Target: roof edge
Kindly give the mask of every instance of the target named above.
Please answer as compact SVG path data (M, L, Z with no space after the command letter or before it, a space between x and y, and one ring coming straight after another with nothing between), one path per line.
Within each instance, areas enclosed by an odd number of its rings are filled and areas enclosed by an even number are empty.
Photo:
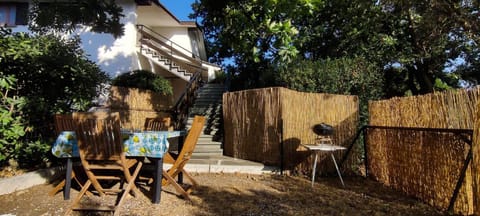
M168 14L177 22L181 25L183 26L194 27L198 27L197 23L194 21L182 21L180 20L158 0L135 0L135 2L139 5L152 5L152 3L153 3L159 7L160 7Z

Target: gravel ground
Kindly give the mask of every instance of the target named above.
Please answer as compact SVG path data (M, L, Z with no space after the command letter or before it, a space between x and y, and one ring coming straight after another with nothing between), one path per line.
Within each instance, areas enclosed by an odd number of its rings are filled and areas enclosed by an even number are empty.
M136 197L128 197L121 209L121 215L261 215L418 215L443 215L439 211L414 199L408 198L398 193L383 187L379 184L359 177L345 177L346 188L343 188L337 178L319 178L312 189L308 179L304 177L284 176L270 174L258 175L217 173L219 174L193 174L200 186L194 190L191 196L192 201L188 201L178 197L176 192L172 186L164 187L160 204L152 204L150 200L151 195L149 186L140 187L143 193ZM63 200L63 193L58 193L52 197L48 196L48 192L53 188L53 184L44 184L10 194L0 196L0 214L23 215L63 215L70 205L73 198L78 194L77 190L71 190L71 200ZM111 214L88 212L75 212L71 215L111 215ZM92 201L98 201L98 197L92 197Z

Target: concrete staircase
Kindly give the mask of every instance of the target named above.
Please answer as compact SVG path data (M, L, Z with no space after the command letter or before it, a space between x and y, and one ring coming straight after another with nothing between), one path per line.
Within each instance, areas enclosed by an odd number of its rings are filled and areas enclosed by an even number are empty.
M189 118L187 122L187 129L190 128L194 115L201 115L206 116L206 122L202 133L197 143L192 159L196 158L208 158L222 156L223 154L223 148L222 146L223 136L222 99L224 88L223 84L206 84L198 90L194 104L189 111Z

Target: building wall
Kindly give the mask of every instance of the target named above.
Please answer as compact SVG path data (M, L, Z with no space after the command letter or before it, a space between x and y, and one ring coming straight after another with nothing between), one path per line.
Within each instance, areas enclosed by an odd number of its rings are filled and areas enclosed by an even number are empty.
M124 35L118 38L114 38L111 34L91 32L89 27L81 27L75 32L69 35L64 35L67 37L74 35L78 35L82 42L81 46L88 58L94 62L111 77L115 77L125 72L138 69L146 69L163 75L164 71L157 67L153 63L142 58L138 52L137 41L137 34L136 27L138 16L136 12L138 7L134 1L130 0L117 0L116 4L122 5L124 17L121 18L121 21L124 25ZM188 32L188 27L182 27L150 27L155 31L186 50L180 49L186 54L190 56L192 48ZM14 32L28 32L27 26L20 25L13 28ZM210 78L215 76L211 67L207 75L205 75ZM174 88L180 87L182 82L174 83ZM32 3L27 0L26 2Z
M178 49L188 55L191 55L191 51L192 49L190 39L188 35L188 28L174 27L154 27L153 30L176 44L185 49ZM178 47L174 45L175 49L176 48Z

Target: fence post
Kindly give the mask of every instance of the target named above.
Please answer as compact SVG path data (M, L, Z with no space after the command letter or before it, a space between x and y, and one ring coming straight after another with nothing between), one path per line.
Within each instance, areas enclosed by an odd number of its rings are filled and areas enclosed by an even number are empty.
M284 165L284 142L283 135L283 119L280 119L280 174L283 175Z
M364 133L363 139L364 149L364 153L365 159L364 157L365 167L365 177L368 177L368 155L367 148L367 144L366 140L367 142L368 129L369 127L368 126L364 128L365 132Z
M478 144L480 136L479 132L480 128L480 103L478 103L477 106L477 112L475 116L474 122L473 134L471 146L472 160L472 167L473 189L473 207L474 215L480 215L480 197L477 196L480 194L480 157L479 159L480 153L480 147Z

